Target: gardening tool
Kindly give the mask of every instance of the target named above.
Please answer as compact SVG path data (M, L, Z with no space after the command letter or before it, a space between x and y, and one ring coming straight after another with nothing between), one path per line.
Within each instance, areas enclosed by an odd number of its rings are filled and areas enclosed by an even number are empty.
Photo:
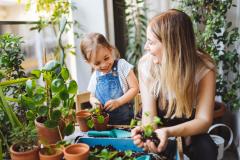
M144 156L137 157L136 160L151 160L151 157L148 155L142 155Z
M121 138L126 138L131 137L131 132L119 129L111 129L113 130L101 131L88 131L88 136L91 137L106 137Z

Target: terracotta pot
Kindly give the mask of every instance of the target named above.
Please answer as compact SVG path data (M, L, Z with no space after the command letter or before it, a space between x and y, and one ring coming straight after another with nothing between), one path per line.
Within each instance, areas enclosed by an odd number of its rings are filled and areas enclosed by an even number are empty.
M107 125L109 122L109 114L105 114L107 115L104 115L104 122L103 123L99 123L97 117L93 115L92 114L92 118L94 125L95 130L102 131L103 130L107 130Z
M61 138L59 134L58 128L57 127L55 128L48 128L43 124L46 120L46 117L37 117L35 120L35 125L37 130L39 142L43 144L54 144L58 142L58 141L62 139ZM60 130L63 137L63 130L65 125L63 121L60 121Z
M87 132L89 129L88 124L87 126L87 122L88 118L92 115L91 114L89 111L85 110L80 110L80 111L76 113L76 118L79 125L81 131L83 132Z
M57 148L56 145L50 145L49 147L53 152L54 153L50 155L45 153L44 154L44 150L46 150L49 148L45 147L41 149L40 148L39 154L40 160L61 160L63 157L63 152L61 148Z
M215 101L214 112L214 119L222 117L226 111L226 107L224 103L219 102Z
M64 150L64 158L67 160L87 160L89 155L89 146L87 144L81 143L77 143L79 144L74 144L67 146Z
M10 149L10 155L12 160L39 160L39 154L38 156L39 148L38 146L37 148L37 146L32 149L34 150L31 150L23 152L17 152L16 149L16 144L15 144L11 146Z

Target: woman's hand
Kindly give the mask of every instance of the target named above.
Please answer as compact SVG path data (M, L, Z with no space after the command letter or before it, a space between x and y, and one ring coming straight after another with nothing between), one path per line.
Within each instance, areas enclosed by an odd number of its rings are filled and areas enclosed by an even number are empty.
M108 111L112 111L116 109L121 105L119 101L117 99L113 100L115 99L110 99L112 100L109 100L105 103L104 110Z
M141 135L138 133L141 131L141 127L139 126L137 126L137 127L131 130L131 136L133 140L133 143L139 147L142 148L144 147L144 143L141 139Z

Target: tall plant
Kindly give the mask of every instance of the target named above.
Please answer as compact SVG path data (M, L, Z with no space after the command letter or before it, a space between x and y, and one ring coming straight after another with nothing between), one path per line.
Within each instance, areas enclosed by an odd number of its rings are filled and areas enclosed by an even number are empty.
M240 107L240 72L239 68L240 64L240 50L236 47L240 42L239 28L232 26L232 22L227 20L227 12L233 7L237 7L234 5L232 0L223 1L203 0L194 1L188 0L179 0L180 5L180 9L188 13L191 17L193 21L197 38L197 43L198 47L204 50L210 54L216 62L217 66L218 73L217 80L217 87L216 94L221 97L224 102L231 106L232 109L236 109Z
M125 10L126 18L127 30L128 44L126 54L126 58L131 64L136 65L137 65L138 61L143 54L144 44L146 40L146 35L147 21L146 12L147 8L146 8L144 0L125 0Z

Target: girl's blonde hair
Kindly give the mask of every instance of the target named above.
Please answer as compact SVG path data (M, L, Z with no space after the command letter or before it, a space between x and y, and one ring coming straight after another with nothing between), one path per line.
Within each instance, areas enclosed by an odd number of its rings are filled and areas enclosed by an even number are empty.
M109 49L112 49L113 53L113 56L115 56L115 58L119 58L120 56L120 55L117 49L109 44L109 43L103 35L99 33L89 33L83 38L80 44L80 48L83 55L86 61L87 60L89 62L91 58L95 56L99 47L105 47Z
M195 78L196 76L196 71L200 66L204 66L204 61L198 60L200 59L196 49L194 33L192 24L191 20L189 16L183 12L173 9L171 9L151 19L148 27L149 27L152 32L158 39L164 47L162 55L163 55L162 60L160 64L151 64L150 69L150 83L149 81L151 91L155 97L160 97L159 102L162 108L162 109L166 111L166 117L190 117L192 114L192 109L196 102L197 96L197 86Z

